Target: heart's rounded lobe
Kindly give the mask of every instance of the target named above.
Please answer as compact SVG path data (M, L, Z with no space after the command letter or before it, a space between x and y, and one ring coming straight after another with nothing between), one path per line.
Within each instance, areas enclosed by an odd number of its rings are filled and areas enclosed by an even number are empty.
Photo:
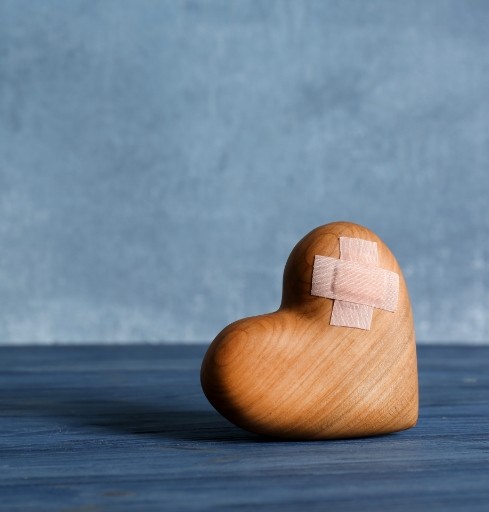
M371 230L352 223L338 222L316 228L302 239L291 252L284 271L282 303L276 312L240 320L231 324L218 334L207 351L201 367L201 381L204 392L210 402L223 416L242 428L260 434L280 438L307 439L345 438L383 434L407 429L415 425L418 417L418 385L415 337L411 307L406 285L397 261L385 244ZM399 273L399 298L395 313L374 308L371 330L333 326L329 324L334 300L310 295L314 255L340 258L338 241L340 236L378 242L378 267Z

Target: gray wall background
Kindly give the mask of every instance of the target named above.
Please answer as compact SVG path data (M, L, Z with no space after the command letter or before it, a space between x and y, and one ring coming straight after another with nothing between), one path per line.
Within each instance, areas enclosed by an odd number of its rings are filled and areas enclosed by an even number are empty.
M48 342L208 341L231 320L275 309L280 300L283 265L294 243L313 227L335 220L353 220L374 229L392 247L405 271L413 302L419 340L427 342L489 341L489 2L472 0L408 1L160 1L0 0L0 339L3 343Z

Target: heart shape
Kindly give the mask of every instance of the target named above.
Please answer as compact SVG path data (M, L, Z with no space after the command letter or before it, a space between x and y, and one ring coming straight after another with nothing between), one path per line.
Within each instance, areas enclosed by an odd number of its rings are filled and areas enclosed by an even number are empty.
M316 228L299 241L288 258L284 272L282 302L278 311L236 321L222 330L209 347L202 363L201 382L204 393L215 409L237 426L258 434L281 438L306 439L347 438L382 434L408 429L416 424L418 415L418 387L415 339L412 311L405 282L396 259L379 237L365 227L347 222L336 222ZM379 267L399 274L398 302L394 312L374 308L370 330L330 325L334 300L310 294L315 255L340 259L339 240L341 236L377 242Z

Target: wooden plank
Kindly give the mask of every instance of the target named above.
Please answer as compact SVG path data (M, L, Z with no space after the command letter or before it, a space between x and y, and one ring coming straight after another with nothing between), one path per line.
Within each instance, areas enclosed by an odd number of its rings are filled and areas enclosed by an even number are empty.
M381 510L486 511L489 507L489 347L419 347L421 405L419 425L411 430L382 437L341 441L285 442L265 440L234 427L212 410L200 391L199 372L204 346L141 345L137 346L33 347L0 347L0 511L48 510L52 511L99 510L303 510L376 511Z

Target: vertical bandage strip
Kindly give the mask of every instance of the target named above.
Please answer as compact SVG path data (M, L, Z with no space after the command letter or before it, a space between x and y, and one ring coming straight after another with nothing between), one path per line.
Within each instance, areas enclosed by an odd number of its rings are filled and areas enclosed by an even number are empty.
M316 254L314 262L311 294L327 298L334 299L330 324L336 326L351 327L370 330L374 307L390 311L395 311L397 305L399 288L399 277L397 273L378 267L378 256L377 243L361 239L345 237L340 237L340 260Z
M335 300L330 321L330 325L351 327L370 330L373 314L373 306L358 303L339 300ZM378 256L377 243L355 238L340 237L340 259L350 261L361 263L377 267L378 263Z

